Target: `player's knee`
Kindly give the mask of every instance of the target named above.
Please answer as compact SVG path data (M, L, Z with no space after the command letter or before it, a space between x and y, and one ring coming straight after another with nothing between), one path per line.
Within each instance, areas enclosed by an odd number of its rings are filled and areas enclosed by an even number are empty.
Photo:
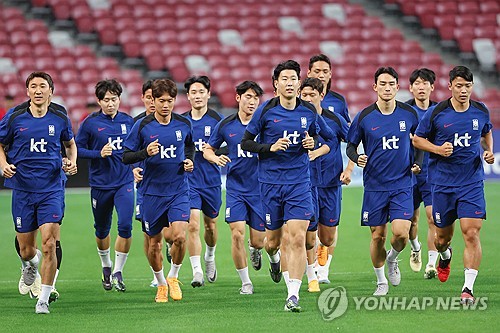
M208 232L214 232L216 228L216 222L213 220L209 221L208 220L205 224L205 231Z
M42 251L45 259L46 258L51 257L56 255L56 242L55 238L50 237L50 238L44 240L44 241L42 244Z
M275 250L279 248L280 244L280 240L278 239L268 239L267 242L266 246L268 249Z
M305 236L299 235L301 234L298 234L291 236L289 240L289 243L291 247L299 248L303 246L307 243L306 242Z
M232 231L232 240L233 244L243 244L244 242L244 238L245 236L243 231L234 229Z
M108 236L110 232L110 228L106 227L96 227L95 230L95 236L100 239L104 239Z
M463 231L463 235L465 243L470 243L468 244L480 242L479 241L479 229L475 228L469 228Z
M373 242L377 244L385 244L386 240L386 236L382 235L374 234L372 234L372 242Z
M119 227L118 230L118 234L121 238L128 239L131 237L132 237L132 227L130 224L130 227L122 228Z
M192 222L188 223L188 227L187 229L189 233L193 233L198 234L200 229L199 226L199 224L195 223L190 223Z

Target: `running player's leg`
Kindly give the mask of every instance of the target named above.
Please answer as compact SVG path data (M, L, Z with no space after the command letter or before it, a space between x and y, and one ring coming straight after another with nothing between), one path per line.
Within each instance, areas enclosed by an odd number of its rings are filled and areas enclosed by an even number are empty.
M218 235L217 226L217 219L222 202L221 197L221 187L219 186L207 188L199 192L201 193L202 205L201 209L203 213L204 225L205 230L204 234L204 238L206 246L204 259L205 261L205 273L208 281L211 283L215 282L217 277L217 273L215 259L215 252Z
M194 287L199 287L204 284L203 273L201 262L201 253L200 226L201 200L201 196L194 188L190 188L190 203L191 207L188 228L187 246L190 257L190 261L192 269L193 277L191 284Z

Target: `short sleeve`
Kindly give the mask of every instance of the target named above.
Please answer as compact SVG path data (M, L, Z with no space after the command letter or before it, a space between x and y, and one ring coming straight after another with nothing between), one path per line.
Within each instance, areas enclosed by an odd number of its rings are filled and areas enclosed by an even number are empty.
M219 149L223 142L225 141L222 135L221 126L222 120L217 123L208 141L208 144L212 147L216 149Z

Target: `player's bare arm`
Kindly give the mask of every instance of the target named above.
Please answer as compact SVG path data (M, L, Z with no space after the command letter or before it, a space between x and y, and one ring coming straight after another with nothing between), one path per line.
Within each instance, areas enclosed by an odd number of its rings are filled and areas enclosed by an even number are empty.
M215 153L216 149L208 144L204 144L203 151L203 156L205 159L211 163L215 164L222 167L231 162L231 160L228 156L224 155L217 156Z
M491 129L485 136L481 138L481 145L484 151L483 154L483 159L489 164L493 164L495 160L494 154L493 151L493 139Z
M425 138L420 137L417 135L415 135L412 141L415 148L419 149L436 154L440 155L444 157L449 157L453 152L453 147L452 143L448 142L443 143L440 147L432 143Z
M63 141L65 148L68 161L64 166L64 172L70 175L74 175L78 172L77 167L77 146L73 138L69 141Z
M10 178L14 176L16 172L16 168L13 164L9 164L7 161L5 151L4 149L5 145L1 144L0 145L0 167L2 171L3 176L6 178Z
M343 184L348 185L350 184L351 180L351 175L355 165L353 161L349 160L347 165L343 172L342 172L340 176L340 180Z

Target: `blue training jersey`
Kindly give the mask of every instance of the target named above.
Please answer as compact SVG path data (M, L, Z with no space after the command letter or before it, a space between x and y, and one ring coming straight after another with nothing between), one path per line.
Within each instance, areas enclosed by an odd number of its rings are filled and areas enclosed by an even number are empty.
M34 117L29 108L23 108L6 115L0 124L0 143L8 145L7 158L8 163L16 165L16 174L11 178L5 178L5 187L24 191L41 193L63 189L61 141L70 141L73 137L70 119L63 113L50 107L45 116L38 118Z
M421 183L423 183L427 181L428 170L429 158L429 153L424 151L424 155L421 168L421 172L418 174L413 176ZM434 107L437 103L433 101L430 101L429 108L426 110L420 108L416 105L415 100L416 99L412 99L405 102L414 108L417 113L420 122L426 112L427 111L433 109Z
M447 141L453 144L453 153L448 157L430 153L429 164L428 181L432 184L447 186L460 186L482 181L485 177L481 157L481 137L486 135L492 128L488 110L484 104L471 100L469 109L464 112L455 111L449 99L435 106L433 110L425 113L416 131L416 135L427 139L435 145L440 146Z
M335 145L330 146L330 152L329 153L318 158L311 162L311 182L313 186L320 187L329 187L342 185L340 178L343 168L342 154L340 148L340 141L347 141L347 135L349 127L345 119L338 114L323 108L322 115L319 117L323 118L326 124L331 130L333 132ZM319 137L318 141L320 145L325 144L326 140L321 137Z
M278 139L287 137L291 142L287 150L282 151L259 154L259 173L258 178L261 183L278 184L297 184L310 182L309 161L308 152L302 145L302 141L305 137L305 131L311 136L322 135L328 145L333 145L334 137L328 126L321 126L325 130L321 131L318 122L324 120L318 116L314 106L297 98L295 110L289 110L282 107L279 102L279 97L275 97L261 105L256 111L247 127L247 131L253 135L259 136L259 142L263 144L274 144Z
M237 112L236 113L220 121L216 126L208 142L209 145L216 149L220 148L223 142L226 142L229 152L228 156L231 160L228 166L226 186L227 190L245 194L260 195L259 184L256 175L258 171L258 159L257 154L242 150L241 146L241 142L247 126L243 125Z
M122 157L124 150L123 143L131 129L133 125L133 118L127 114L122 112L118 112L113 119L100 110L91 114L84 119L76 136L76 142L78 149L78 157L83 158L90 159L89 168L89 184L92 188L103 189L110 189L119 187L127 183L133 182L133 174L130 166L123 164ZM102 148L109 143L112 149L112 155L104 158L101 155Z
M138 151L146 148L152 142L158 139L160 145L160 153L145 159L143 167L142 193L145 194L159 196L169 196L188 190L187 176L184 170L185 150L185 144L192 144L192 128L189 120L179 115L172 113L170 122L165 125L158 122L153 113L138 121L134 124L130 133L125 140L124 147L132 151Z
M340 94L336 92L332 91L328 91L324 97L321 103L321 107L337 114L341 115L342 117L347 123L351 123L350 117L349 115L347 103L344 97Z
M376 103L369 106L355 116L348 133L348 141L357 147L362 141L367 158L367 163L363 170L363 183L366 191L386 191L407 188L412 186L412 176L411 167L414 162L414 151L411 142L410 134L414 133L418 124L418 117L416 112L410 105L397 101L393 113L385 115L381 113Z
M203 156L203 145L207 143L215 127L219 121L223 119L222 115L212 109L208 109L201 119L197 120L192 119L191 111L183 114L186 117L192 122L193 140L196 148L194 166L193 172L188 175L189 185L194 188L202 188L220 186L221 184L221 174L220 167L205 160Z

